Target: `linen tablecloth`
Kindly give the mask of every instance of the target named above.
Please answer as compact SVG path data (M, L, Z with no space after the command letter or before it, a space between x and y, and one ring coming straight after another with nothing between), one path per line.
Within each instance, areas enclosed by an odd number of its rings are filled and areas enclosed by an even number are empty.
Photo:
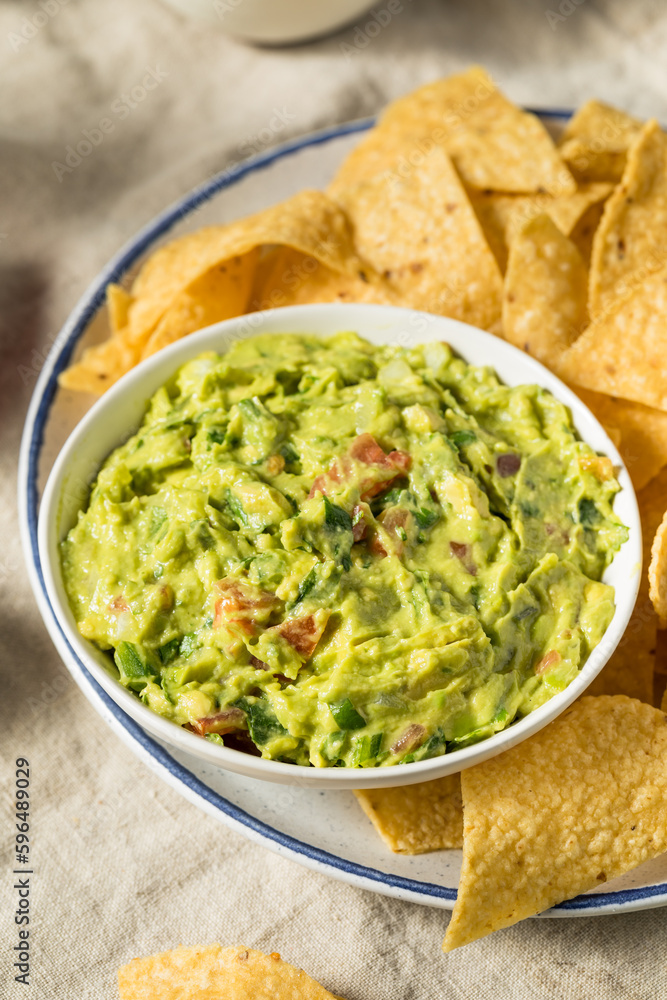
M156 0L42 0L32 3L1 1L0 12L0 318L2 324L0 489L3 501L0 555L2 682L0 726L3 813L0 996L59 1000L112 1000L116 995L115 970L131 958L187 943L238 943L281 954L347 1000L430 1000L434 998L657 998L666 996L667 914L662 910L596 918L531 920L446 956L439 951L448 917L444 911L407 904L332 881L269 853L200 812L154 776L99 719L64 669L41 623L23 566L16 524L15 469L23 417L40 367L62 322L89 281L123 242L165 205L214 172L294 135L375 112L388 100L431 78L482 62L512 99L530 106L571 107L594 95L641 115L666 118L667 9L652 0L549 0L535 5L519 0L404 0L380 32L363 30L372 14L334 37L298 47L274 50L246 47L227 38L220 28L181 18ZM15 759L28 757L32 773L32 859L31 986L14 983L11 947L15 944L11 802ZM114 124L78 163L66 153L104 119Z

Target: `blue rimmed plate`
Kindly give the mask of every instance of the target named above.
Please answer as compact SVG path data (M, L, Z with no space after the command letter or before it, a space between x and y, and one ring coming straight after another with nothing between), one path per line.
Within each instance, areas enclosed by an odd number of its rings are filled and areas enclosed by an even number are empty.
M37 547L37 514L39 498L54 459L72 428L91 405L92 398L60 392L56 377L82 347L102 338L106 331L104 296L107 283L131 276L144 256L165 240L208 224L223 222L257 211L306 187L325 187L348 151L372 122L363 121L327 130L287 144L210 179L145 227L103 270L80 300L58 337L40 375L26 421L19 470L21 530L31 581L43 617L65 664L94 708L133 751L183 796L247 837L300 863L360 887L428 905L451 908L455 899L462 852L444 851L413 857L393 855L384 847L350 793L273 785L218 770L187 754L168 750L147 734L103 692L74 653L57 623L45 592ZM667 904L667 854L604 886L548 911L553 916L618 912ZM568 117L563 112L541 112L549 126L557 129Z

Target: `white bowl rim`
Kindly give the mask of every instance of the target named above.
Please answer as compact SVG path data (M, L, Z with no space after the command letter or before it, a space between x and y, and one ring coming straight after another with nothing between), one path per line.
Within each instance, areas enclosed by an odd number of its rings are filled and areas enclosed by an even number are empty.
M69 644L99 685L136 723L159 739L214 766L265 780L335 789L382 787L429 780L462 770L514 746L543 727L567 708L586 688L607 661L622 636L635 603L641 569L641 530L634 489L619 453L593 414L566 385L537 361L495 336L448 318L390 306L351 304L317 304L281 308L230 319L194 333L145 360L116 383L93 405L72 432L55 461L42 496L38 527L38 546L46 590L55 617ZM79 633L64 595L54 553L57 549L56 521L64 481L73 456L93 427L124 398L134 394L145 401L166 378L165 370L172 372L187 360L208 349L215 349L208 341L221 341L268 330L289 332L293 325L316 332L330 320L337 329L357 329L364 336L364 323L380 322L383 315L387 324L419 321L445 330L438 339L449 339L453 334L477 341L488 349L489 356L505 354L521 373L521 383L534 382L547 388L571 409L576 423L582 421L594 427L600 446L618 467L628 509L623 513L631 534L628 540L631 564L638 567L626 590L616 589L616 613L604 637L580 673L565 690L526 717L488 739L455 752L408 765L372 769L314 768L267 760L207 742L151 711L102 667L91 646ZM455 346L465 359L465 348ZM101 462L107 453L98 455Z

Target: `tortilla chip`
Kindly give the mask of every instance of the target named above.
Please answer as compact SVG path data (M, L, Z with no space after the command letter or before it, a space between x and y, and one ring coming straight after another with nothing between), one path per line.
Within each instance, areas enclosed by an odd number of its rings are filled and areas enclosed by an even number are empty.
M653 539L651 551L651 559L648 571L650 598L659 620L659 627L663 629L667 628L667 513L665 513Z
M222 949L219 944L206 947L183 947L146 958L136 958L118 971L120 1000L233 1000L336 1000L335 996L318 984L304 972L283 961L277 953L266 955L258 951L241 947Z
M157 325L143 349L141 356L142 360L190 333L217 322L242 314L246 309L252 285L254 272L259 254L258 248L240 257L234 257L207 272L177 297Z
M639 491L667 465L667 413L644 405L573 386L575 392L596 416L618 448L630 475L635 489ZM664 504L667 510L667 497Z
M498 324L500 320L502 279L498 267L460 180L445 152L436 146L405 176L387 173L341 193L340 200L352 223L356 250L380 274L403 305L451 317L488 329Z
M588 207L568 235L579 251L588 266L592 253L592 248L595 235L603 214L606 201L602 200Z
M667 367L665 360L667 349L667 267L645 278L644 283L620 300L613 312L601 314L584 332L563 357L559 372L560 376L584 388L638 402L650 407L667 411Z
M460 776L456 774L432 781L394 788L383 788L375 790L359 790L354 793L361 807L389 848L396 853L413 855L431 851L461 847L463 818L461 796Z
M469 197L482 226L484 232L502 271L506 269L509 246L524 226L535 217L544 213L549 216L564 235L569 236L591 209L598 209L598 222L604 202L613 189L610 184L587 184L574 193L555 197L548 194L512 195L468 189Z
M443 947L449 951L611 880L667 850L667 717L656 708L622 696L582 699L534 736L508 751L461 773L464 808L463 864L458 895Z
M361 302L381 304L400 304L386 282L381 279L369 279L365 271L356 276L342 275L326 267L312 257L288 248L281 248L273 259L272 267L267 272L261 285L256 286L253 299L250 304L252 309L265 309L283 307L290 305L329 302Z
M587 268L576 247L559 229L548 215L542 214L527 223L511 244L503 300L503 333L509 342L530 354L546 365L557 369L562 354L576 340L587 321Z
M642 123L628 114L596 100L590 100L573 115L560 138L559 147L560 153L577 179L583 181L610 181L617 184L620 180L625 167L627 150L640 130Z
M117 333L127 325L129 307L132 301L132 297L124 288L119 285L112 283L106 287L106 299L109 318L109 325L112 333Z
M355 254L348 222L342 210L321 192L305 191L282 203L248 218L223 226L208 227L170 242L151 255L143 266L132 287L131 300L127 306L127 323L110 341L90 349L79 361L60 376L60 384L67 388L101 392L148 354L147 345L161 320L173 308L163 330L156 334L154 344L169 343L197 328L194 324L200 311L205 322L212 322L211 315L225 318L240 314L245 307L244 292L248 278L245 268L255 259L249 255L259 247L276 244L295 248L315 258L331 270L352 278L370 271ZM212 273L224 265L244 272L236 291L222 275ZM224 300L218 309L214 302L216 282ZM238 312L230 312L233 298L243 303ZM191 295L191 286L203 282ZM239 265L229 264L236 259L242 259Z
M588 688L587 695L626 695L653 705L654 698L654 679L657 639L658 619L650 599L647 568L649 563L651 542L660 523L667 503L663 498L667 486L667 469L637 494L642 530L643 562L639 591L632 615L625 632L612 656Z
M537 117L519 109L502 95L486 72L481 67L472 67L468 71L427 85L389 105L379 124L345 161L329 190L333 197L338 198L342 191L363 181L371 180L383 171L411 172L435 146L442 146L452 158L458 172L466 185L480 189L521 193L548 191L554 194L575 193L576 184L548 133Z
M649 121L641 130L629 152L622 181L608 201L594 239L591 262L589 308L593 318L613 308L618 297L641 287L647 278L667 265L667 137L655 121Z

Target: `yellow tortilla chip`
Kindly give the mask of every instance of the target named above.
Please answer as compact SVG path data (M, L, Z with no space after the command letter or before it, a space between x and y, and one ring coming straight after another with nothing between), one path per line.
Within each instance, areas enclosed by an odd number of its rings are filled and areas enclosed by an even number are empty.
M428 84L389 106L374 130L346 160L330 188L331 195L337 198L343 190L362 181L372 180L379 173L387 170L408 173L436 146L442 146L450 156L465 184L479 189L523 193L547 191L553 194L575 193L576 184L545 128L536 116L520 110L503 96L487 73L481 67L472 67L466 72Z
M620 452L636 490L640 490L667 465L667 413L644 405L573 386L574 390L602 424ZM664 504L667 510L667 497Z
M528 223L511 244L503 298L503 333L508 341L556 370L562 354L576 339L585 325L587 316L587 268L576 247L559 229L548 215L541 214Z
M254 298L250 304L252 309L265 309L321 302L362 302L380 304L400 304L385 281L368 275L368 271L362 271L356 276L339 274L326 267L314 258L287 248L281 248L273 259L272 266L265 275L263 282L254 292Z
M602 884L667 850L667 717L659 710L623 696L582 699L540 732L510 750L461 773L464 808L463 864L458 895L443 947L449 951Z
M180 294L160 320L143 349L141 356L142 360L190 333L217 322L242 314L246 309L251 289L255 267L259 252L258 248L240 257L234 257L211 269Z
M353 277L371 270L355 254L348 221L341 209L321 192L305 191L282 203L248 218L223 226L208 227L170 242L148 257L133 285L125 326L107 342L94 348L60 376L60 384L67 388L101 392L145 356L146 346L157 326L173 306L173 313L165 322L165 329L156 334L154 344L174 341L179 329L190 333L200 307L195 300L198 294L207 304L201 308L204 319L219 312L212 305L211 287L219 280L226 304L220 308L220 319L243 313L248 261L255 261L249 255L260 247L278 244L294 248L313 257L334 272ZM220 267L240 258L244 278L238 282L240 291L231 294L228 281L210 276ZM233 297L243 304L237 313L229 312ZM199 281L203 284L192 296L189 289Z
M129 307L132 300L131 296L124 288L119 285L113 283L107 286L106 293L106 297L110 329L113 334L117 333L127 325Z
M635 401L654 408L667 410L667 367L665 360L667 349L667 267L647 277L643 283L620 300L613 312L602 314L594 320L563 357L559 373L563 378L587 389Z
M458 319L489 330L498 324L500 317L502 280L498 267L460 180L445 152L437 146L426 155L421 163L405 175L385 174L341 193L340 200L352 223L356 250L384 279L401 304Z
M608 201L594 239L591 260L589 309L593 318L612 309L618 297L641 287L650 276L667 265L667 137L654 119L643 127L629 153L622 181Z
M513 240L527 223L539 215L546 213L564 235L569 236L593 207L599 210L598 221L605 200L613 190L610 184L589 184L583 186L573 194L554 197L548 194L520 195L511 195L488 191L476 191L471 188L468 192L471 202L502 271L506 270L509 247Z
M594 99L587 102L573 115L560 138L559 151L576 178L583 181L610 181L616 184L621 179L625 165L627 150L641 128L641 122L631 116L600 101Z
M354 793L361 807L389 848L396 853L413 854L461 847L463 822L460 775L456 774L432 781L394 788L383 788L375 790L359 790Z
M206 947L183 947L146 958L136 958L118 971L120 1000L224 1000L326 1000L337 1000L334 996L313 980L306 973L283 961L277 953L266 955L258 951L241 947L222 949L219 944Z
M622 694L652 704L654 697L654 677L657 641L658 619L650 599L647 568L650 560L650 546L667 504L663 498L667 483L667 470L637 493L642 529L643 563L639 591L632 615L625 632L612 656L586 691L591 695L613 695Z
M651 559L648 572L649 582L649 595L659 619L659 627L663 629L667 628L667 512L657 530L653 540L651 551Z

